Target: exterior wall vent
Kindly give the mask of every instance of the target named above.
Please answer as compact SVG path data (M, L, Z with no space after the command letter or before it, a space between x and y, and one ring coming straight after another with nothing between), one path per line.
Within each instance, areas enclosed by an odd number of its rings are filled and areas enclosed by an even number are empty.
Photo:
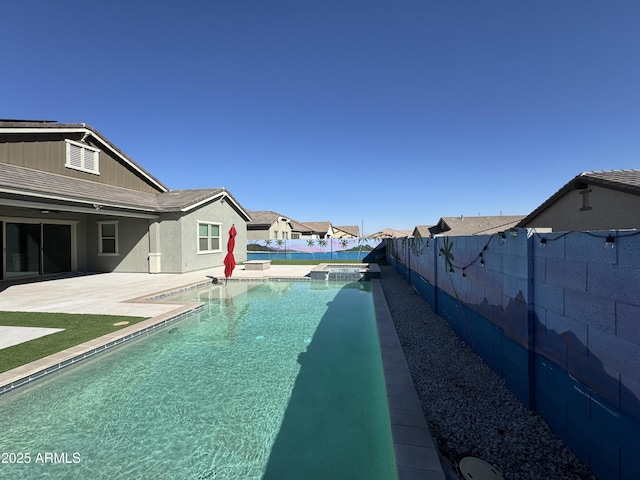
M100 150L72 140L65 140L66 144L66 160L65 167L97 175L99 175L99 154Z

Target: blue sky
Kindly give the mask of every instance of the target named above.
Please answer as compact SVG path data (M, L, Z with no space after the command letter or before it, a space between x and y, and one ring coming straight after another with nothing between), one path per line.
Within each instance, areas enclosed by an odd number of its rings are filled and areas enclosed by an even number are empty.
M507 215L528 214L573 177L583 171L640 168L640 2L636 0L365 0L289 0L125 1L25 0L3 3L0 42L2 46L1 118L42 119L89 124L171 189L225 187L249 210L273 210L301 221L330 221L337 225L362 225L368 235L383 228L412 229L415 225L434 224L441 216Z

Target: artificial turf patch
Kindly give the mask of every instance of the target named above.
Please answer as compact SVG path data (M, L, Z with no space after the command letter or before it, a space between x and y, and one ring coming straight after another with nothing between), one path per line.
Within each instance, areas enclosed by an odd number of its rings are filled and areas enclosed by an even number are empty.
M0 312L0 325L7 326L59 328L64 330L0 350L0 373L4 372L47 356L137 323L145 319L145 317L137 317L106 315L28 312ZM123 321L128 321L126 325L113 325Z

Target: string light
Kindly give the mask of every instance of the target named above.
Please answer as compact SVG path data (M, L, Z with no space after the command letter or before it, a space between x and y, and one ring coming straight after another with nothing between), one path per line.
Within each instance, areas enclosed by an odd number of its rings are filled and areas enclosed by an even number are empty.
M462 269L462 277L467 279L466 268L474 264L479 258L479 263L480 267L485 267L485 261L484 254L488 249L490 242L494 237L498 237L498 244L503 245L507 240L507 236L504 231L492 235L489 240L484 246L475 259L465 266L454 266L451 264L448 271L450 273L454 273L456 267ZM588 231L578 233L584 233L596 237L605 238L605 248L612 249L615 247L616 237L640 235L640 230L628 233L625 235L615 235L610 234L605 237L602 235L598 235ZM539 248L545 248L548 242L556 241L571 233L576 233L569 231L563 232L551 238L547 238L543 237L538 233L534 231L534 234L539 237ZM514 229L510 229L509 232L512 236L518 230ZM439 257L443 256L442 251L438 252Z
M605 248L613 249L615 245L615 240L613 236L612 235L608 235L605 240Z

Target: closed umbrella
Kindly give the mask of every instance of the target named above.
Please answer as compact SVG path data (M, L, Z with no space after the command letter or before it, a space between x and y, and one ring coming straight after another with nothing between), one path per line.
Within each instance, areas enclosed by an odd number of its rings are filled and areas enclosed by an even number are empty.
M233 224L229 232L229 237L227 245L227 250L228 252L225 257L224 262L225 268L224 273L226 278L231 276L236 264L233 252L235 245L235 237L237 233L234 225Z

